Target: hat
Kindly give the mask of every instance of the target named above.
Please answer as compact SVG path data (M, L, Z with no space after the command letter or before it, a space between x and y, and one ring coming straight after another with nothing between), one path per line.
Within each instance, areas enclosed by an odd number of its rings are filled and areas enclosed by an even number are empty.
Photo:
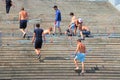
M80 23L84 22L83 21L82 18L79 18L78 21Z
M57 8L57 5L54 5L53 8Z

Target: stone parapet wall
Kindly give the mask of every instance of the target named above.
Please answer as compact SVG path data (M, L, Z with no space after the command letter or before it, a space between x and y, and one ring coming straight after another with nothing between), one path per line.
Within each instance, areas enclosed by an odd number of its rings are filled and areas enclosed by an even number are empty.
M109 0L109 1L114 7L120 11L120 0Z

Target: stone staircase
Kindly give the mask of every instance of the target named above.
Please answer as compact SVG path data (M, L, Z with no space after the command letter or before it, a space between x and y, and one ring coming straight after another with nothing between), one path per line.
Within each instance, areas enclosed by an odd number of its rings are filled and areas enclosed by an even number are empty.
M56 2L53 0L35 0L37 1L31 0L16 0L15 2L18 6L15 7L15 12L12 8L10 15L13 15L13 17L14 18L9 17L6 19L6 15L4 15L2 9L0 4L0 8L1 14L0 16L1 20L8 20L11 23L6 23L6 21L0 21L0 30L2 33L2 45L0 48L0 80L81 80L119 80L120 78L120 53L119 47L120 49L120 43L119 45L120 40L119 38L115 38L101 37L103 36L98 37L88 38L87 37L85 41L82 42L86 45L88 52L86 58L85 67L86 73L82 76L78 76L78 73L75 73L74 69L75 67L73 61L72 53L73 53L76 47L76 41L79 37L75 36L73 37L72 44L70 42L65 35L59 36L60 35L54 36L53 37L53 43L50 43L49 39L51 38L47 37L47 42L43 47L41 52L43 61L45 62L40 62L36 57L34 50L33 43L32 45L31 40L21 38L21 34L18 27L18 23L12 23L12 21L17 21L13 19L17 16L17 12L19 11L20 7L26 4L25 6L30 13L30 19L34 18L38 18L42 19L42 25L45 30L47 27L52 25L52 23L54 15L54 11L52 11L51 7L55 4L59 5L60 8L62 12L63 17L63 21L61 26L63 31L65 30L66 26L69 22L70 17L69 16L69 12L73 11L74 12L75 12L77 16L82 16L85 22L85 25L89 25L93 33L109 33L107 29L108 32L104 31L106 30L108 26L112 29L114 25L117 32L118 34L120 30L119 27L119 12L112 7L109 3L105 2L95 2L80 0L66 0L60 1L62 0L56 0ZM28 31L33 31L33 23L29 23L28 26ZM35 6L31 6L31 4L37 5ZM111 33L115 31L111 30L110 33ZM81 64L79 63L80 68L81 68ZM35 13L37 15L32 15Z
M0 19L1 21L5 20L16 21L18 16L18 13L23 5L25 8L29 13L29 19L42 19L42 25L45 29L46 28L49 26L53 26L54 16L54 10L52 9L53 5L58 5L60 10L61 10L62 14L62 22L61 24L63 32L68 25L70 20L69 12L74 12L77 17L79 17L83 18L84 22L84 25L89 26L92 31L92 33L108 33L106 34L114 33L118 33L120 32L119 28L120 22L119 16L119 12L114 8L113 7L110 3L102 1L98 1L82 0L63 0L65 1L57 0L35 0L37 1L29 0L25 0L27 1L21 0L15 0L14 3L16 6L11 8L10 14L7 16L3 14L5 14L5 10L2 3L2 0L1 1L1 3L0 8L1 6L0 13ZM34 4L36 6L30 6Z
M119 48L120 46L117 42L118 41L119 42L120 40L116 40L116 43L110 41L114 41L110 39L107 39L109 40L99 38L99 39L94 39L96 42L92 42L94 40L93 39L89 39L85 39L87 40L82 42L87 45L87 49L91 49L91 51L87 53L87 55L85 65L85 70L87 71L84 76L78 76L78 74L74 72L74 69L73 58L69 56L71 56L72 52L74 52L76 43L75 45L74 43L71 48L70 45L66 38L63 37L65 36L57 37L58 36L54 37L54 41L53 43L47 42L46 45L43 45L42 52L42 57L44 60L44 62L38 62L40 61L36 59L36 55L35 55L33 46L29 40L22 40L19 38L3 38L3 43L6 43L1 47L0 62L0 78L3 79L22 80L64 80L68 80L68 79L72 80L76 79L77 80L81 79L90 80L99 80L97 79L104 80L119 80L120 78L120 74L119 70L120 66L119 62L120 60L119 55L120 57L119 50L120 52ZM97 64L98 69L96 70L92 70ZM76 38L75 36L73 41L75 42ZM99 41L98 40L101 40L101 42ZM97 43L97 40L98 42L100 43Z

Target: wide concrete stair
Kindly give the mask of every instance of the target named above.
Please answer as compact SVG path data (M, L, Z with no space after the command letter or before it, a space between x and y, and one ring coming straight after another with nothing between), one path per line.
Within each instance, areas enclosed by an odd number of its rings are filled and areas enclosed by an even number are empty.
M81 0L65 0L61 1L57 0L58 1L50 0L36 0L36 2L33 0L17 0L14 2L18 5L14 8L15 10L12 9L10 14L6 17L6 16L3 11L3 7L0 7L1 14L0 29L1 33L2 31L2 45L0 48L0 79L3 80L81 80L119 80L120 78L120 47L120 43L119 45L120 39L118 38L111 38L99 36L98 37L88 38L87 37L85 41L82 42L86 45L88 53L86 55L85 68L85 72L84 76L79 76L74 70L75 66L73 62L73 57L72 53L75 51L76 47L76 40L80 37L74 36L72 42L68 40L66 36L64 35L61 36L59 35L51 37L53 38L53 43L50 42L50 37L47 37L47 42L42 48L41 52L43 61L40 62L37 58L34 51L34 45L32 44L30 39L26 38L27 39L21 39L22 35L19 30L18 25L18 21L16 20L17 14L21 6L25 5L25 6L30 13L30 19L34 18L35 19L42 19L42 25L45 30L47 27L52 25L52 21L54 21L53 16L54 18L54 11L51 10L51 7L55 4L59 5L60 8L62 12L63 17L63 21L61 25L63 31L65 30L66 26L69 22L70 17L69 16L69 12L75 12L76 16L82 16L86 25L90 27L92 32L96 34L97 32L98 34L105 33L113 33L114 31L115 30L108 31L107 27L113 28L114 24L116 31L117 29L116 33L119 33L120 29L116 27L119 27L119 12L112 7L109 3L105 2L93 2ZM33 31L33 24L35 23L29 23L28 26L28 30L31 34ZM9 15L13 15L12 19ZM33 4L36 6L31 6L31 4ZM79 62L79 64L81 70L81 65Z
M119 13L110 3L102 1L98 1L82 0L61 0L35 0L37 1L29 0L16 0L14 1L15 7L12 7L9 15L5 15L5 8L2 6L5 6L1 0L0 3L0 18L1 22L6 23L9 21L12 23L17 24L18 19L18 14L22 6L26 7L25 8L29 13L29 18L30 20L37 19L41 19L42 24L40 25L45 28L46 28L50 26L53 26L54 22L54 14L53 5L58 5L60 10L61 10L62 14L62 20L61 27L63 31L66 29L69 23L70 19L69 13L72 12L74 12L76 16L77 17L81 17L84 21L84 25L89 26L92 31L92 33L108 33L106 34L114 33L118 33L120 32L119 28L120 22Z
M75 68L73 61L72 53L73 53L76 47L76 43L75 42L77 38L75 36L73 42L71 45L65 36L56 36L55 38L54 36L54 41L53 43L47 42L45 46L44 44L41 52L42 56L42 59L44 59L44 62L39 62L34 52L34 50L33 45L32 45L30 40L23 40L19 38L3 38L3 46L1 47L0 62L0 78L3 79L22 80L70 80L68 79L72 80L76 79L77 80L81 79L86 80L114 80L119 80L120 78L120 66L119 61L120 63L120 57L119 48L120 46L118 42L120 41L120 40L112 39L103 39L99 38L89 39L85 39L87 40L82 42L85 44L86 44L87 50L91 50L86 54L85 71L86 71L84 75L85 76L78 76L78 74L74 72L74 68ZM97 69L93 68L97 66ZM114 41L116 42L112 42L113 41ZM80 67L81 69L81 64Z

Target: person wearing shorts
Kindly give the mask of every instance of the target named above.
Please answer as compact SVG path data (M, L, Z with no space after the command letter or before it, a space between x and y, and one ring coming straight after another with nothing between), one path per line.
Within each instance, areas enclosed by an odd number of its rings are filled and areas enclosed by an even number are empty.
M61 33L62 35L60 26L61 20L61 13L57 6L56 5L53 7L56 13L55 14L55 18L54 29L54 33L53 31L54 35L56 32L56 28L58 28L60 35Z
M19 15L20 26L20 30L23 34L23 38L25 38L26 35L26 31L25 30L27 26L28 14L24 9L25 8L21 8L21 12L20 10Z
M40 49L42 48L43 38L42 40L43 36L45 41L45 38L43 29L40 28L40 24L36 24L36 30L35 28L32 40L32 44L33 43L35 42L34 47L35 47L35 51L37 55L37 56L39 60L41 56L40 51L41 53Z
M72 40L72 36L76 35L75 26L75 22L74 24L76 17L75 19L74 13L71 12L70 14L71 18L72 16L71 21L68 27L69 28L65 31L65 35L67 35L69 40Z
M86 36L87 37L89 37L90 33L91 35L90 29L86 26L82 26L82 34Z
M71 23L70 21L69 28L71 33L75 33L73 34L76 35L77 27L76 28L76 23L75 23L77 19L76 18L76 17L73 12L70 13L71 19Z
M84 37L82 32L82 28L83 22L82 18L79 18L76 22L76 24L79 29L81 39L83 39L84 41Z
M5 0L6 6L6 13L9 14L10 9L12 5L12 0Z
M20 20L20 29L26 29L27 25L27 20Z
M75 29L76 28L74 23L73 22L70 26L70 32L73 33L74 36L76 34Z
M82 42L81 44L81 39L78 39L77 42L77 48L76 48L74 61L76 68L75 67L76 70L79 69L78 63L77 60L81 62L82 64L82 69L81 73L84 73L84 64L85 58L86 48L84 44Z

